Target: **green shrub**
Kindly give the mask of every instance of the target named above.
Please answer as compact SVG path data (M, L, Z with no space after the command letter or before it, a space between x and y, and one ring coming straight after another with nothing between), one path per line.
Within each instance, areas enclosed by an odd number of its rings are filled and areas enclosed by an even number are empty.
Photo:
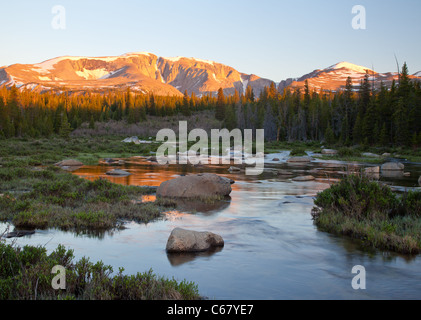
M44 247L26 246L22 248L13 246L0 241L0 292L0 300L32 300L37 299L72 300L76 299L93 300L127 300L178 299L187 300L200 298L196 284L184 280L180 282L155 275L152 270L134 275L123 275L124 268L120 268L118 274L112 276L113 268L100 261L94 264L84 257L78 261L74 262L73 250L67 250L61 245L54 251L48 255ZM58 265L65 267L66 289L54 290L51 285L54 275L51 268Z
M338 155L341 157L358 157L361 155L359 151L354 149L355 148L347 147L342 147L338 149Z
M397 196L392 192L390 188L370 180L367 176L349 175L344 178L338 183L333 185L329 188L318 194L314 203L323 209L332 209L341 212L345 215L351 216L360 219L369 217L375 215L387 216L390 210L397 207L399 202Z
M316 225L323 231L345 235L361 240L362 244L376 248L390 250L408 254L412 254L421 252L421 208L421 191L410 191L400 195L394 194L388 186L380 184L364 176L350 175L317 195L314 202L318 207L312 209L312 215Z

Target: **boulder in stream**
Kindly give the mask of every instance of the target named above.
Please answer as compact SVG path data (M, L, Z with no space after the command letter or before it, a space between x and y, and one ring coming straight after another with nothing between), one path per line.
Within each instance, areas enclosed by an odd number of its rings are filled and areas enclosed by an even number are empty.
M381 170L384 171L403 171L404 169L404 165L402 163L396 162L386 162L388 163L384 163L381 167Z
M169 253L182 252L201 252L209 250L214 247L220 247L224 246L224 241L221 236L207 231L201 232L179 228L175 228L171 233L168 239L166 247L166 251Z
M204 198L222 196L227 196L232 192L231 184L235 183L233 180L210 173L200 173L198 174L183 176L170 180L164 182L158 187L156 195L159 197L186 198Z

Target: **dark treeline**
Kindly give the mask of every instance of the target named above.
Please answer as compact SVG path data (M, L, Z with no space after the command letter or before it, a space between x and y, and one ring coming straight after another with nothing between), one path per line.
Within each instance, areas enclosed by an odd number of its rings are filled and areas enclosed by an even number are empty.
M421 90L419 81L410 81L407 65L404 64L398 80L388 88L382 84L375 90L368 75L359 83L353 83L351 78L347 79L344 89L338 92L312 91L309 87L307 81L304 88L293 91L287 88L282 93L278 92L274 84L263 89L258 98L254 96L253 90L249 86L244 94L240 94L236 91L234 95L225 96L221 88L216 97L209 94L199 97L185 93L183 97L166 97L117 91L104 94L88 93L84 95L72 95L66 92L59 94L21 91L14 87L0 89L0 138L19 136L39 137L57 134L66 137L83 123L89 123L89 127L94 128L96 122L106 122L110 120L125 121L130 125L147 121L148 115L165 117L175 115L180 113L187 116L202 110L215 110L215 118L221 121L221 126L228 128L253 129L264 128L267 141L324 141L328 144L349 145L363 144L368 145L396 145L417 147L421 145Z

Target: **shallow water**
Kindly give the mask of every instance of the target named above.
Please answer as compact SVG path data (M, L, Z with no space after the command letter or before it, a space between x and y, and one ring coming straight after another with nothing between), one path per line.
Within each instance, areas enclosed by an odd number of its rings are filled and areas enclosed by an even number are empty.
M288 165L284 160L288 154L282 153L266 158L265 171L260 177L246 176L242 173L230 174L227 170L228 166L159 166L144 161L140 158L131 158L120 168L132 172L131 176L118 178L105 175L113 167L105 165L83 167L73 173L88 179L103 177L121 184L158 186L162 181L193 172L214 172L235 180L230 198L215 205L196 207L195 213L174 211L167 213L166 219L146 224L128 223L125 230L105 233L99 236L82 235L54 230L38 230L34 235L13 240L19 245L45 245L49 251L61 244L73 249L77 260L84 255L94 261L101 260L118 271L118 267L125 267L125 273L143 272L152 268L156 274L197 282L201 295L214 299L421 299L421 256L402 256L392 253L365 249L355 241L318 231L311 218L314 196L342 176L350 165L338 162L313 162L307 165ZM219 233L224 238L225 246L217 251L199 254L169 255L164 249L171 230L176 227ZM405 163L405 172L411 172L411 177L382 177L381 180L403 188L414 187L421 172L421 164ZM363 265L366 270L366 290L354 290L350 284L354 276L351 271L354 265ZM292 182L292 176L313 174L317 180L309 182ZM284 177L274 175L271 170L275 168L292 171L295 175ZM145 201L153 200L153 196L148 196ZM271 161L277 157L281 161ZM2 223L0 230L6 226Z

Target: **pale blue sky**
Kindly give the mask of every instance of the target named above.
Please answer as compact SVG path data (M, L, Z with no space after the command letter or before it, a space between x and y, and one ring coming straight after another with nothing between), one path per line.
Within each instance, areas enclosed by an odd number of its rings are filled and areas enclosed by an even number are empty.
M152 1L106 0L99 1L85 0L57 0L51 1L15 0L0 2L0 27L1 32L0 66L16 63L37 63L53 57L66 55L89 56L105 56L144 51L151 52L159 56L185 56L212 60L229 65L242 72L251 73L277 81L300 76L319 68L324 68L341 61L346 61L375 69L379 72L396 71L395 53L401 63L407 61L411 74L421 70L421 0L392 1L388 0L304 0L293 1L273 0L156 0ZM353 30L351 23L354 16L351 11L354 5L362 5L366 7L367 30ZM62 5L66 10L66 30L55 30L50 26L54 15L51 10L54 5Z

